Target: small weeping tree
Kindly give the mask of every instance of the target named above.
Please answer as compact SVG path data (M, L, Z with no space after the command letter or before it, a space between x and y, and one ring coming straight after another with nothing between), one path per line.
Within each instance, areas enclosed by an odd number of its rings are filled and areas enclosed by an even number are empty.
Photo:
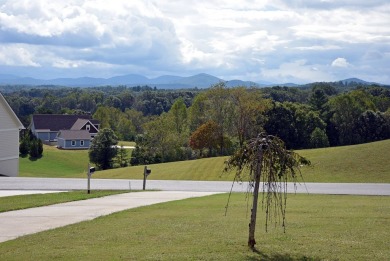
M300 173L299 166L311 164L308 160L294 152L286 149L283 141L278 137L262 133L255 138L250 140L226 162L225 171L236 170L235 181L244 181L246 177L249 181L248 193L253 193L253 199L249 227L249 231L248 246L255 251L255 232L259 193L262 182L262 196L263 194L262 204L266 217L266 222L265 226L267 231L269 222L281 220L282 226L285 230L286 199L287 201L287 188L288 182L292 182L296 187L297 177Z

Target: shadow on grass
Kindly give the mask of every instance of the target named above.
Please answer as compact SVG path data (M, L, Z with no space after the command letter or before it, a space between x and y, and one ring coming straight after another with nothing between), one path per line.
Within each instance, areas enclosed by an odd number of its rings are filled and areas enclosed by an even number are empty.
M42 155L41 155L37 157L33 157L29 156L29 160L32 161L37 161L37 160L42 158Z
M251 261L317 261L322 260L319 258L303 256L292 256L288 254L277 254L279 253L269 255L262 252L256 249L252 251L257 255L248 257L247 256L246 260Z
M27 158L31 161L35 161L42 158L44 156L42 155L41 155L37 157L33 157L31 156L27 153L28 154L20 154L18 155L22 158Z

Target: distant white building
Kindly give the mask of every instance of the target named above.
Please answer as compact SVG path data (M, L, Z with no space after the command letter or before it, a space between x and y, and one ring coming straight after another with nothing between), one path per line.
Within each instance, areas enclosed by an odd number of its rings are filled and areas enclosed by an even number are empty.
M0 175L5 176L17 176L19 172L19 133L21 129L25 128L0 92Z

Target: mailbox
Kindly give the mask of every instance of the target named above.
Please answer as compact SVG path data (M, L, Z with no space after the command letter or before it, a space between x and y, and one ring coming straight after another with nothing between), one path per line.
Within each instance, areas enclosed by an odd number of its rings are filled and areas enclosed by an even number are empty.
M90 167L89 172L91 174L93 174L95 171L95 167Z
M145 190L146 182L146 180L147 176L151 174L151 170L146 167L148 166L145 166L144 169L144 173L143 186L143 190Z

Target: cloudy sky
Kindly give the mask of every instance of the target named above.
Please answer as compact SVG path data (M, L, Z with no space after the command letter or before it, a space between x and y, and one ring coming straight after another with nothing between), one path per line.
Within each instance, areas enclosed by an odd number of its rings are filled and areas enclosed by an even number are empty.
M0 0L0 74L10 74L47 79L62 77L77 77L86 76L106 78L131 73L144 75L151 78L166 74L188 76L199 73L208 73L226 80L237 79L261 82L283 83L287 82L304 83L316 81L333 81L354 77L369 81L390 84L390 0L258 0L225 1L221 0L152 0L148 1L102 0Z

